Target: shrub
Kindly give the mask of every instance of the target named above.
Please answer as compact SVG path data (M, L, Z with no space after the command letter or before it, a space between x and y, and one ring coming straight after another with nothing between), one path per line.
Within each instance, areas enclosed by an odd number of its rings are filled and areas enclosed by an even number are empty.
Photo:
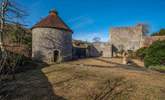
M141 48L136 51L136 56L142 60L144 60L144 56L145 57L147 52L147 48L145 47Z
M26 57L23 55L14 53L7 51L6 50L7 56L7 58L2 60L0 57L0 66L1 64L0 69L0 75L6 75L7 76L8 75L15 74L15 72L21 72L24 68L25 70L24 66L25 68L27 64L30 64L28 63L32 60L31 59ZM2 62L3 60L4 62L5 63ZM0 56L2 56L1 54Z
M152 44L147 50L146 57L145 55L144 62L146 67L153 66L161 65L165 64L165 40L163 41L157 41Z

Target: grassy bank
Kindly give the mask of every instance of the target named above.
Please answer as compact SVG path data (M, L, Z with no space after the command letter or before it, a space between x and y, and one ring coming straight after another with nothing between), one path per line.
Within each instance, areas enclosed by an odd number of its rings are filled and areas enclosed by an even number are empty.
M150 69L162 72L165 72L165 65L161 65L163 66L151 66Z

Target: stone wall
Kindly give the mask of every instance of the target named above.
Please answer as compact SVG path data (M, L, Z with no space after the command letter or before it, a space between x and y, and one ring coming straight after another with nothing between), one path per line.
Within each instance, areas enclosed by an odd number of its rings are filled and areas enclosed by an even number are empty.
M110 30L111 38L110 36L111 40L110 38L111 41L110 41L113 46L113 51L129 50L133 50L134 51L140 48L142 41L142 37L144 36L143 25L139 24L140 25L137 25L133 27L119 27L113 28Z
M108 43L93 43L91 47L89 52L90 56L95 57L100 57L98 56L107 57L112 57L112 48L111 44L107 42Z
M160 41L165 40L165 36L145 36L143 39L143 45L142 43L141 47L148 47L154 42L160 40Z
M63 61L68 60L72 58L72 33L61 30L50 28L34 28L32 31L32 58L35 60L39 60L44 61L49 63L53 62L54 56L54 51L57 50L60 52L60 56L62 60Z

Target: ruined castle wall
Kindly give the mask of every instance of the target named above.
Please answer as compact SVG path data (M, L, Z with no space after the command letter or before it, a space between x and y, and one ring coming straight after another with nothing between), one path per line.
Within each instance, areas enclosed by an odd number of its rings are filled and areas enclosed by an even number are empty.
M93 43L93 49L90 50L90 56L97 57L101 56L104 57L112 57L112 45L109 43Z
M122 49L127 50L136 50L140 48L141 43L141 39L143 35L143 28L142 26L138 26L138 25L134 27L126 27L112 28L110 32L111 36L110 39L113 46L113 48L114 46L116 50L119 51Z
M60 55L63 61L66 60L68 60L72 58L72 33L56 29L50 28L36 28L32 30L32 58L36 60L46 61L47 62L52 62L54 55L55 54L53 54L55 50L59 50L60 51Z
M143 42L141 46L142 47L148 47L153 43L156 41L161 40L159 41L165 40L165 36L146 36L143 38Z
M103 55L101 56L106 57L112 57L112 45L110 43L106 43L105 45L104 43L103 50Z

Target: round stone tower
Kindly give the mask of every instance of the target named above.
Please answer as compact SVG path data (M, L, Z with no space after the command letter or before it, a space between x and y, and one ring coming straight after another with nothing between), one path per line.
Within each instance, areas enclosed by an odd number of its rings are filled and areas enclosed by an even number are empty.
M32 28L32 58L35 60L41 61L49 63L58 62L64 61L72 59L72 34L73 32L64 22L58 15L58 14L55 10L51 10L53 11L50 11L49 15L38 23Z

